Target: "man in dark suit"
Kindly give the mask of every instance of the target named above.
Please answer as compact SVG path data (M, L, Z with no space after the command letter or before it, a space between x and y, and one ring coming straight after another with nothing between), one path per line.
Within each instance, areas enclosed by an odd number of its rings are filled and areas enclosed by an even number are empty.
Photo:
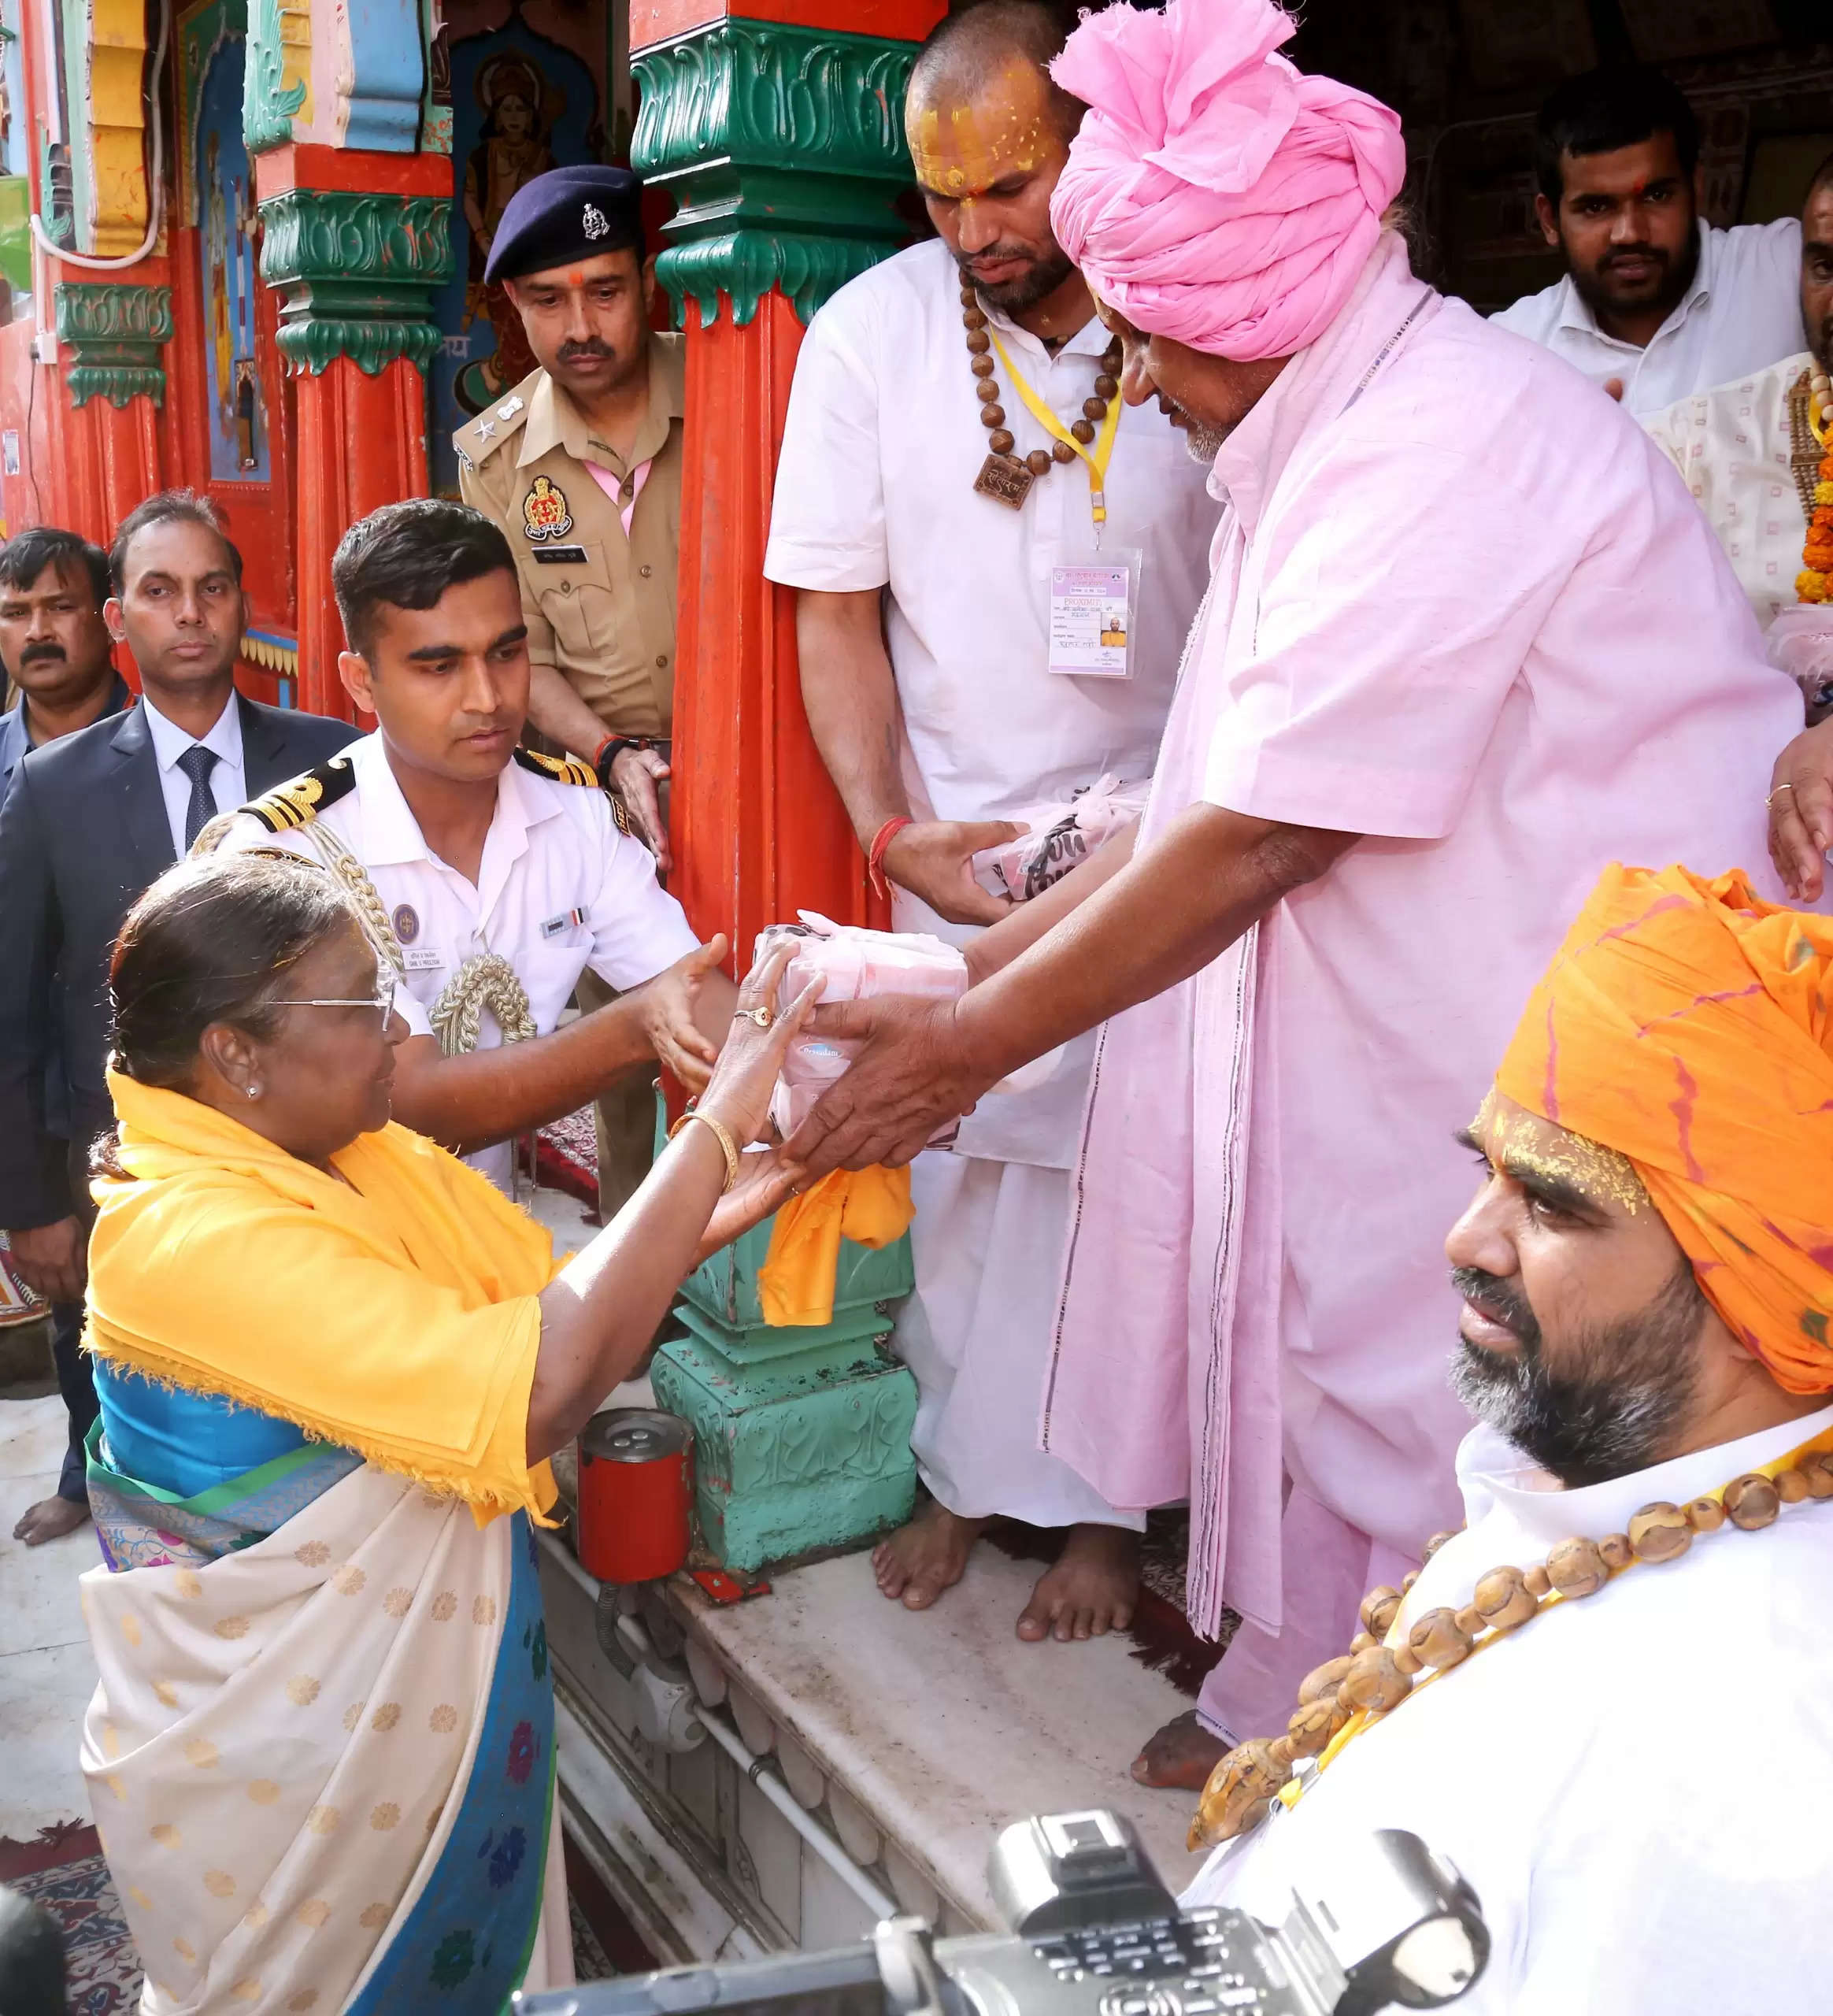
M152 498L121 522L109 559L113 594L104 610L111 635L128 644L142 677L140 705L28 754L17 769L0 817L0 1213L20 1275L54 1304L81 1300L90 1206L83 1170L90 1143L113 1120L104 1077L109 1040L106 973L114 939L132 901L186 850L208 819L328 758L356 736L349 724L261 706L235 693L231 680L244 624L241 559L204 498L176 491ZM61 1054L70 1091L69 1155L46 1153L42 1106L47 1065ZM75 1422L66 1480L83 1476Z
M75 533L51 527L26 529L0 548L0 669L20 695L16 706L0 717L0 801L3 801L13 773L29 750L75 732L131 705L133 695L113 663L113 643L102 613L111 588L107 555ZM13 1537L33 1547L76 1528L88 1509L79 1443L96 1412L92 1380L79 1348L83 1311L80 1298L51 1305L53 1357L69 1419L71 1441L57 1493L28 1506L13 1528ZM62 1165L69 1136L69 1099L61 1065L53 1058L46 1074L43 1152Z

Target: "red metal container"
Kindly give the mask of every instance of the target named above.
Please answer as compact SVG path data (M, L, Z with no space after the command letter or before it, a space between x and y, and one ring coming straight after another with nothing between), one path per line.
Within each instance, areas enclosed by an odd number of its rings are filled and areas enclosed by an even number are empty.
M601 1582L624 1585L666 1577L685 1566L690 1544L691 1429L687 1421L661 1410L627 1408L609 1410L594 1417L580 1437L576 1537L578 1558L588 1573Z

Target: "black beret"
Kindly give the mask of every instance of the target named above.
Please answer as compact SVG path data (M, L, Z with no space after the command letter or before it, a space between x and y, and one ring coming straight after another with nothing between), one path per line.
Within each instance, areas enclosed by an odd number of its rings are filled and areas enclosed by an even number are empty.
M629 169L593 165L561 167L535 177L521 185L505 207L494 238L485 272L486 281L511 280L633 246L642 257L645 239L640 213L641 182Z

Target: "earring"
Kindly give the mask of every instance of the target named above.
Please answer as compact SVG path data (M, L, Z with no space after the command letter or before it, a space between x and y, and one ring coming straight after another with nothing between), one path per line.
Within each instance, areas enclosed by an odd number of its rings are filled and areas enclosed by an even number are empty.
M257 1099L261 1095L261 1088L258 1084L251 1083L246 1088L246 1095L250 1100Z

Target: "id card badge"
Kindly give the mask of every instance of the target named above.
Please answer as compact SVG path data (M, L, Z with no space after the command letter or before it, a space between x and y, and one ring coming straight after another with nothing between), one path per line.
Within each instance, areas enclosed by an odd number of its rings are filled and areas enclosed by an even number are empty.
M1125 679L1131 675L1133 639L1144 550L1115 547L1072 557L1050 570L1049 670L1068 676Z

